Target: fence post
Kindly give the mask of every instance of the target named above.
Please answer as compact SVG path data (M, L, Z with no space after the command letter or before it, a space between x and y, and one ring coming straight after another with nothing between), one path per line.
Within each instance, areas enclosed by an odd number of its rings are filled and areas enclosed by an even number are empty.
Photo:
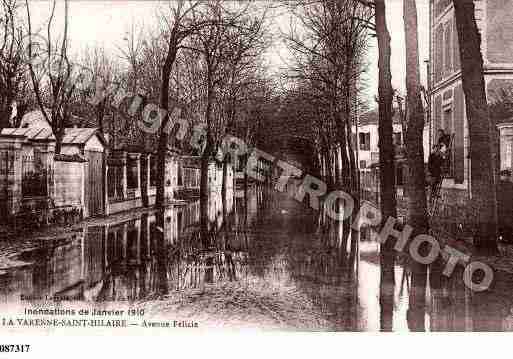
M165 167L165 175L166 181L164 191L165 197L167 202L174 200L174 191L177 185L177 171L178 155L175 151L168 150L166 158Z
M44 139L46 140L31 141L33 147L39 151L40 155L40 159L43 170L46 175L46 185L47 207L45 210L45 218L49 215L49 210L52 204L55 197L54 163L55 147L55 140L51 139Z
M116 153L116 157L119 161L122 173L121 179L122 195L123 199L127 199L128 194L127 187L127 152L125 151L119 151Z
M25 136L11 135L0 135L0 152L3 153L0 174L0 202L6 203L4 209L8 217L16 215L19 211L21 206L22 198L22 144L25 140Z
M109 183L109 178L108 180L109 170L109 165L108 158L109 154L108 150L103 153L103 176L102 180L103 184L104 210L104 215L107 216L110 214L109 191L108 189Z

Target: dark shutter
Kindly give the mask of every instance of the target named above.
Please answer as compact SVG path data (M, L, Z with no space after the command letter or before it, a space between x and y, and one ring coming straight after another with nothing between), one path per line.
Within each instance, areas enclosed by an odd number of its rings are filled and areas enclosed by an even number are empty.
M456 72L460 70L461 69L460 62L459 43L457 30L456 25L456 21L453 21L453 40L454 60L454 69Z
M440 95L435 98L434 108L433 121L434 119L433 126L433 140L434 138L433 144L437 141L437 137L436 139L438 129L440 129L442 124L442 98Z
M435 50L435 70L434 68L435 76L435 83L438 82L442 79L443 71L443 38L444 32L443 25L439 25L435 32L435 42L434 46Z
M452 60L453 54L451 51L451 44L453 39L452 32L452 23L448 22L445 26L444 47L445 45L444 58L444 75L447 76L451 74L452 72Z
M464 156L464 117L465 112L464 103L464 96L461 84L456 87L454 94L454 138L453 149L454 175L455 183L460 184L464 182L465 157Z

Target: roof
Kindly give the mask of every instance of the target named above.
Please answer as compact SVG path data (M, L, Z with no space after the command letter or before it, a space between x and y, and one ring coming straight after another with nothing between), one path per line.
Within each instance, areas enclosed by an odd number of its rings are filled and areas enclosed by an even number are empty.
M1 135L18 136L23 136L30 140L50 141L54 141L55 139L52 132L51 128L33 128L29 127L27 128L4 128L0 133Z
M28 112L24 115L21 121L21 126L24 127L41 127L41 126L50 128L51 124L48 122L40 109L36 109ZM85 127L89 127L93 128L97 126L97 122L95 118L86 118L70 114L65 121L65 125L68 127L77 126ZM52 116L51 109L46 108L45 111L48 117L51 121Z
M105 146L105 140L98 131L96 128L66 128L64 131L64 137L61 144L68 145L84 145L92 137L96 135ZM3 128L0 135L21 136L25 136L28 140L37 141L55 141L55 137L53 134L51 129L47 128Z
M92 137L97 134L101 141L104 145L105 143L103 136L99 136L99 131L95 128L66 128L64 137L62 141L63 144L85 144Z
M378 125L379 115L378 109L374 109L369 111L368 111L360 115L359 120L359 126L374 124ZM401 120L399 114L398 108L394 108L393 111L393 123L396 124L401 124Z

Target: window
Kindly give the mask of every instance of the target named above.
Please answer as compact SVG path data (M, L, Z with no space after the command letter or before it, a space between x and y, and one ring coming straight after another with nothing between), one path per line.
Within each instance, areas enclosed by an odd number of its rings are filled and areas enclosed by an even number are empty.
M449 108L444 110L443 115L443 126L442 124L444 131L448 134L452 134L452 130L453 124L452 125L453 118L452 113L452 109L451 107ZM446 165L445 163L445 168L443 169L447 175L448 178L453 178L454 176L454 162L452 158L453 154L452 149L448 149L452 151L450 152L448 158Z
M443 113L443 120L442 127L446 133L451 133L452 131L452 109L450 108L446 109L445 109Z
M449 20L444 26L444 47L445 45L444 52L444 72L445 76L450 75L452 72L452 54L453 56L452 47L453 38L452 33L452 29L453 27L451 22Z
M360 163L360 169L365 169L367 167L366 162L365 160L361 160Z
M370 133L359 133L360 150L367 151L371 150L370 149Z

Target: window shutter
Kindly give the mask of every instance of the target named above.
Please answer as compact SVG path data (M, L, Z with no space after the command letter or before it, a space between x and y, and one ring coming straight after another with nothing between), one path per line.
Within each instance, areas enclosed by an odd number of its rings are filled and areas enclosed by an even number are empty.
M434 119L433 128L433 143L436 143L437 139L437 137L436 139L438 129L440 129L442 124L442 97L438 95L435 99L434 104L434 108L433 121Z
M453 27L451 22L448 22L445 26L444 47L445 45L444 56L444 75L447 76L451 74L452 72L452 60L453 54L451 50L451 46L453 38L452 33L452 31Z
M453 151L453 163L455 183L460 184L464 183L464 170L465 166L464 147L464 119L465 115L464 100L464 96L461 84L456 87L454 94L454 110L455 108L454 117L454 137L452 149Z
M457 30L456 25L456 21L453 21L453 40L454 60L454 70L458 72L461 68L460 62L459 43Z
M435 32L435 42L434 46L435 50L435 62L434 66L435 78L435 83L442 79L443 71L443 38L444 32L443 25L439 25Z

